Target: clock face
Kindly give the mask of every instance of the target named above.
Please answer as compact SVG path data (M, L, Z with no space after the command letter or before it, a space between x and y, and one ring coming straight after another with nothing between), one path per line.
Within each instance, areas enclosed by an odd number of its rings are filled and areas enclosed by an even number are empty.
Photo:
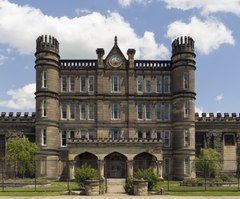
M120 67L122 63L122 58L118 55L114 54L110 57L109 62L112 67Z

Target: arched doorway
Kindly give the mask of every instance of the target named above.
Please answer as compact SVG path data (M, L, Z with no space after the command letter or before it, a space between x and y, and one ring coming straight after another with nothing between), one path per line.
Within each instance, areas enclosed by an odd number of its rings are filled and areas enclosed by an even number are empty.
M135 172L139 170L147 169L147 168L151 167L155 168L156 166L156 164L157 158L151 154L147 153L148 152L144 152L139 154L134 157L134 168L133 166L134 172Z
M77 156L76 155L75 162L75 167L81 167L85 165L87 165L95 169L98 169L98 160L97 156L94 155L94 154L87 152L81 154Z
M123 155L119 153L115 152L106 156L104 160L105 160L105 177L108 178L125 178L127 174L127 167L126 162L127 164L127 158Z

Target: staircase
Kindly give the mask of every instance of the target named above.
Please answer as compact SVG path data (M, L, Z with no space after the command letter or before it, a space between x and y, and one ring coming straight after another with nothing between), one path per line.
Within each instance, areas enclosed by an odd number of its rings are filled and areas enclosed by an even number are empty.
M107 181L107 193L116 194L122 193L121 194L125 193L124 187L125 183L125 180L127 179L123 178L108 178Z

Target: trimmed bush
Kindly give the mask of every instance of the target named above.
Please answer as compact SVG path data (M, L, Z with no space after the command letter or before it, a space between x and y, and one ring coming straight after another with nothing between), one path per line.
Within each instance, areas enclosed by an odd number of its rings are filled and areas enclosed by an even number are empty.
M159 175L158 175L154 172L153 168L148 168L143 170L139 170L134 174L134 178L139 179L143 179L148 181L148 190L151 191L152 191L154 187L160 180Z
M80 188L80 189L84 190L84 184L85 180L97 180L98 178L98 173L96 169L89 167L91 166L85 165L81 167L76 169L75 173L75 177L76 181L78 184Z

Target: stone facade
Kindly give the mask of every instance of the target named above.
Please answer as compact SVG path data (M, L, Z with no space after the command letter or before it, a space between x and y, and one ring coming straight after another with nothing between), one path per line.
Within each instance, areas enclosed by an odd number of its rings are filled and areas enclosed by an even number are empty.
M116 36L112 48L106 56L103 48L96 49L96 59L83 59L79 60L61 59L59 53L59 43L54 37L41 36L37 39L35 67L36 71L36 112L31 117L26 114L22 116L18 113L15 117L11 112L8 117L4 112L0 117L0 137L3 157L5 152L5 143L8 139L9 135L14 133L18 136L28 136L40 146L40 152L35 156L38 161L38 176L49 178L74 178L74 169L86 163L97 169L102 178L124 178L128 176L132 176L134 171L152 166L161 177L179 179L195 177L195 172L192 168L192 161L199 152L200 148L209 147L215 148L222 154L223 160L235 160L224 163L224 170L229 171L237 170L236 164L239 154L238 146L239 138L239 118L234 113L231 118L227 114L207 117L205 113L201 118L195 112L195 63L194 40L189 37L180 37L172 42L172 55L171 60L138 60L134 59L135 49L128 49L126 58L119 47Z

